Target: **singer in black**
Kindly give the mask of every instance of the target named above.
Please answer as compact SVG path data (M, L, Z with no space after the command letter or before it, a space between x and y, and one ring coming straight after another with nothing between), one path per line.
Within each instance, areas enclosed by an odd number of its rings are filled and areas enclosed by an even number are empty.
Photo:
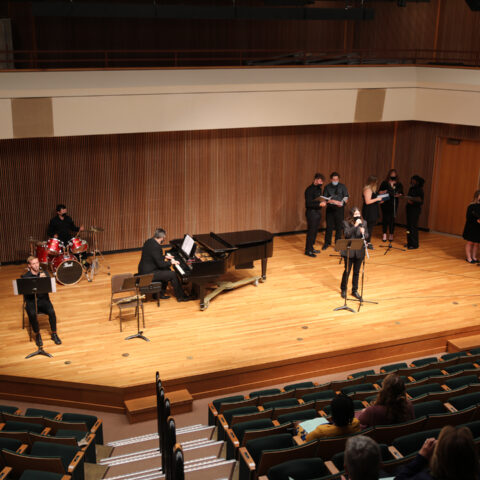
M398 173L395 169L391 169L380 185L379 190L380 194L388 193L390 197L381 204L382 214L382 220L383 236L382 241L387 242L387 233L389 233L389 240L393 241L394 237L395 221L399 203L398 202L398 198L404 194L403 186L399 179Z
M158 282L162 282L162 290L159 298L166 299L170 297L164 293L169 281L172 285L178 302L183 302L191 300L191 297L186 296L175 273L170 269L171 265L180 263L169 254L164 255L162 245L165 240L166 234L165 230L161 228L157 228L152 238L146 240L142 248L141 258L138 267L138 273L141 275L154 273L153 281Z
M48 294L39 294L37 297L37 311L48 315L51 331L51 337L54 343L58 345L62 343L56 332L56 316L55 311ZM24 295L25 307L31 326L35 336L36 345L39 347L43 346L43 342L41 336L35 306L35 295ZM40 264L38 258L31 256L27 258L28 272L22 275L21 278L49 277L50 276L47 271L40 270Z
M316 257L316 254L321 252L315 249L314 246L320 225L321 221L321 208L325 206L326 202L317 199L322 193L324 179L324 175L320 173L316 173L312 184L307 187L305 191L305 201L307 225L307 231L305 251L305 255L312 257Z
M346 299L347 293L347 289L348 279L353 266L352 288L351 295L358 299L361 299L358 289L359 274L362 262L365 256L365 246L360 250L350 250L349 254L348 271L347 270L347 251L345 250L341 251L341 256L344 258L345 268L342 278L341 285L341 296ZM364 244L366 243L365 239L368 234L367 223L362 217L358 207L353 207L350 211L347 220L343 221L343 228L345 239L355 239L364 238Z
M478 254L478 247L480 243L480 190L477 190L474 194L473 200L468 207L466 213L466 221L462 237L467 241L465 248L466 254L466 261L469 263L476 263L480 264L477 254Z
M48 228L47 232L49 237L58 238L64 245L66 247L71 238L80 231L83 231L83 225L79 227L75 225L75 224L71 217L67 215L67 210L66 206L62 204L58 204L56 208L56 216L51 219Z
M349 194L345 185L339 182L340 175L336 172L332 172L330 176L331 182L325 186L323 195L331 199L327 202L326 215L326 228L324 245L323 245L322 250L326 250L331 245L333 230L335 230L335 241L339 240L342 235L342 223L344 219L344 206L348 201Z
M418 175L411 176L411 185L408 192L407 204L406 207L407 229L407 249L419 249L418 223L424 199L424 192L423 187L425 182L423 178Z

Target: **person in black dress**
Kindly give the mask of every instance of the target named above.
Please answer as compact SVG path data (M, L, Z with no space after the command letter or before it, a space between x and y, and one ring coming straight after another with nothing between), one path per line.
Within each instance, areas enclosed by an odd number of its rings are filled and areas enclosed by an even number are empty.
M373 249L373 245L371 243L371 238L375 224L376 226L379 216L379 211L378 204L382 202L381 198L377 197L377 177L372 175L368 177L366 184L363 189L363 200L362 215L367 223L368 235L366 238L369 249Z
M398 208L398 198L403 195L403 186L399 179L398 173L395 169L391 169L388 173L384 181L380 184L379 193L388 193L390 197L381 204L382 216L382 223L383 235L382 239L385 243L387 240L387 231L389 234L389 240L393 241L394 237L395 219Z
M341 255L344 259L345 268L341 282L341 295L344 299L347 294L347 289L348 279L353 266L352 288L351 295L358 299L361 299L358 289L359 272L365 255L365 247L360 250L351 250L349 253L348 272L347 269L347 250L340 251ZM365 239L368 234L367 222L362 217L358 208L359 207L353 207L350 211L347 220L343 220L343 230L345 239L356 239L363 238Z
M330 175L331 182L325 186L323 195L331 199L327 202L326 215L326 228L324 245L323 245L322 250L326 250L331 245L333 230L335 230L335 241L341 239L342 235L342 226L344 218L344 206L348 201L349 194L345 185L339 182L340 175L336 172L332 172Z
M480 263L477 255L478 253L478 248L480 241L480 190L477 190L474 195L472 203L468 207L466 213L466 221L462 237L467 241L465 246L466 256L466 261L469 263Z
M66 206L62 204L58 204L56 208L56 216L51 219L47 231L49 238L58 238L64 244L65 248L72 237L84 229L83 225L79 227L75 225L75 224L71 217L67 215L67 210Z
M312 257L316 257L316 254L320 253L320 251L315 249L314 246L320 225L321 221L321 208L326 206L326 202L316 199L322 194L323 184L325 178L323 174L319 173L316 173L312 184L307 187L305 191L305 201L307 225L307 232L305 250L305 255Z
M424 190L423 192L424 179L418 175L411 176L411 185L408 192L408 196L406 208L407 228L407 249L415 249L419 248L418 223L424 199Z
M161 228L157 228L153 237L146 240L142 248L141 258L138 267L138 273L141 275L154 273L153 282L162 282L162 290L160 294L160 298L165 299L170 298L164 293L169 281L172 285L178 302L190 301L192 298L185 295L178 278L174 271L170 269L171 265L180 263L169 254L164 255L162 245L165 240L166 234L165 230Z
M55 311L48 294L37 294L37 311L35 305L35 295L24 295L25 307L32 329L35 335L35 341L37 346L40 347L44 345L41 336L36 312L48 314L51 331L51 337L54 343L58 345L62 343L56 331L56 316ZM28 272L22 275L21 278L28 278L49 277L48 272L41 270L39 260L37 257L31 256L27 258Z

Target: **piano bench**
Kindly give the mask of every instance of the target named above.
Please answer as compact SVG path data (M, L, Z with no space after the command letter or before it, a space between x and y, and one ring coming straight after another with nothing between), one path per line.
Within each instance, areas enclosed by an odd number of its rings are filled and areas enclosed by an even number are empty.
M162 289L162 282L152 282L149 286L140 288L140 293L143 295L148 295L150 294L155 298L156 295L157 305L159 308L160 304L160 300L159 295Z

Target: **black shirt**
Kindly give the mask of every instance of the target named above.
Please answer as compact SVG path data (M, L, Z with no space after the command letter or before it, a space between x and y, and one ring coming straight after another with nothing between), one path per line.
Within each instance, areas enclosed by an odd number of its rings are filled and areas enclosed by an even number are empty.
M420 197L421 201L419 202L413 201L413 203L407 203L407 208L415 209L420 209L424 201L424 194L423 187L417 186L419 185L415 185L410 187L408 192L408 196L413 197Z
M395 196L395 194L403 194L404 193L403 189L403 185L398 181L393 188L389 181L384 180L379 187L379 191L386 191L390 195L389 199L384 201L382 205L382 209L387 210L393 210L394 204L394 200L396 201L396 205L398 205L398 200Z
M50 220L47 232L49 237L54 237L52 236L57 235L59 240L61 240L65 245L69 242L73 235L77 233L80 229L74 223L71 217L65 214L63 221L58 214Z
M165 260L165 256L164 256L162 247L153 237L147 240L146 240L142 248L142 252L141 259L138 266L138 273L142 275L151 273L157 270L169 270L171 263Z
M341 183L335 186L331 183L330 183L325 186L323 195L326 197L331 197L332 200L343 201L344 197L349 197L348 191L345 185ZM334 205L328 205L331 206L336 206Z
M316 185L312 183L312 184L307 187L305 191L305 205L306 209L319 210L321 209L319 200L315 200L321 195L322 195L322 191L323 185Z
M41 273L44 273L46 277L50 277L49 273L46 271L40 271L38 275L33 274L29 269L25 274L21 275L21 278L39 278ZM38 294L37 297L37 301L44 300L49 300L49 295L47 294ZM35 298L35 295L31 294L33 295L24 295L25 300L28 302L34 302Z

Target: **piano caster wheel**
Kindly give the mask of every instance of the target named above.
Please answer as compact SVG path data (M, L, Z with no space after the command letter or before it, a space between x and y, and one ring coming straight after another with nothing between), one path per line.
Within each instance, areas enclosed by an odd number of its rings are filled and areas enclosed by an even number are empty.
M201 303L200 305L200 309L203 311L207 309L209 305L209 302L204 302L206 303Z

